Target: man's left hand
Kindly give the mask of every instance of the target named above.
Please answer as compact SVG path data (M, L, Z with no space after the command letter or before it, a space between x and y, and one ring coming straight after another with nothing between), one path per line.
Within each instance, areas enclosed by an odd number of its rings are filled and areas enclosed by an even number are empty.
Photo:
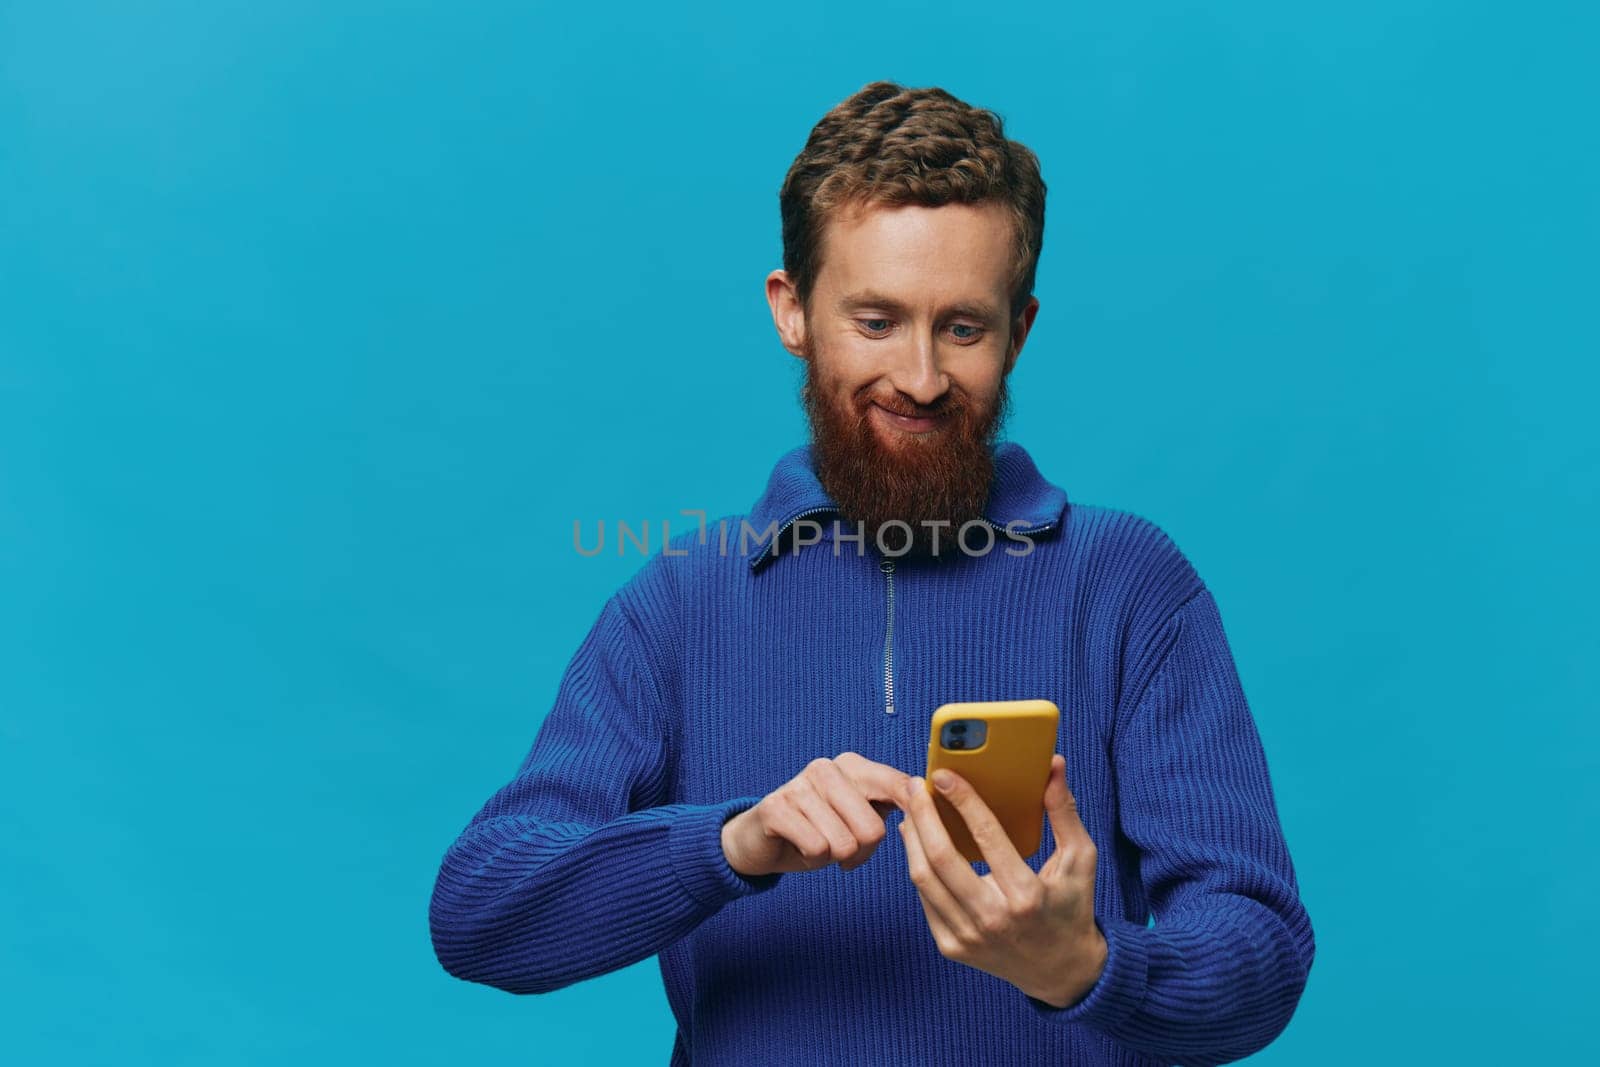
M951 841L920 776L912 779L899 831L904 839L910 875L916 886L931 931L942 955L999 977L1047 1004L1064 1008L1078 1001L1093 987L1105 965L1108 947L1093 918L1096 847L1080 820L1074 798L1066 782L1064 756L1054 754L1044 800L1056 847L1037 874L1027 865L988 806L964 778L952 771L950 787L940 790L963 819L991 870L980 878Z

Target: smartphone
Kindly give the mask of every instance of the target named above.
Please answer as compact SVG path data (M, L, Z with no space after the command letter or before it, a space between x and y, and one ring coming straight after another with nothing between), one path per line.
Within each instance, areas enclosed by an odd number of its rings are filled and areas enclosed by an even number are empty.
M1022 858L1030 857L1041 845L1044 814L1043 795L1047 785L1058 734L1060 711L1050 700L1015 700L1009 701L946 703L933 713L924 786L933 799L951 841L965 858L972 862L987 862L958 809L933 787L932 774L940 768L949 768L968 781L994 814Z

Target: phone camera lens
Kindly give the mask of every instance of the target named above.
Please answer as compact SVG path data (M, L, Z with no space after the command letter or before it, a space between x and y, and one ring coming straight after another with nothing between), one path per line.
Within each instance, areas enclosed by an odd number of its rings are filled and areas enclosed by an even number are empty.
M952 733L965 733L968 727L966 722L957 722L951 725L950 729Z

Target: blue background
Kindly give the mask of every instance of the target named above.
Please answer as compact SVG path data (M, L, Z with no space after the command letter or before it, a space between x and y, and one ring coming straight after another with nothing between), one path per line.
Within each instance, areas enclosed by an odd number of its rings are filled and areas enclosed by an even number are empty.
M451 979L432 957L425 912L439 857L484 799L515 771L600 603L644 558L575 554L572 520L637 523L746 509L780 451L804 440L797 362L778 345L761 289L780 256L776 190L822 112L871 79L937 86L998 112L1041 157L1050 195L1037 324L1015 373L1011 434L1075 500L1134 510L1166 528L1215 590L1263 740L1320 950L1298 1015L1261 1063L1507 1062L1591 1051L1597 803L1595 318L1600 210L1592 5L1394 1L997 7L934 4L645 7L414 3L0 4L0 971L12 1063L665 1063L674 1032L654 960L541 997L521 998Z

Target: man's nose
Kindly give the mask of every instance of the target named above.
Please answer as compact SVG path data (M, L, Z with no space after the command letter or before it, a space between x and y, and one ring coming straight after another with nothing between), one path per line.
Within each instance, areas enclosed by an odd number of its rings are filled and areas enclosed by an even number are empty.
M940 364L938 348L932 336L919 336L901 348L896 365L890 376L891 385L921 406L932 406L950 387L949 375Z

